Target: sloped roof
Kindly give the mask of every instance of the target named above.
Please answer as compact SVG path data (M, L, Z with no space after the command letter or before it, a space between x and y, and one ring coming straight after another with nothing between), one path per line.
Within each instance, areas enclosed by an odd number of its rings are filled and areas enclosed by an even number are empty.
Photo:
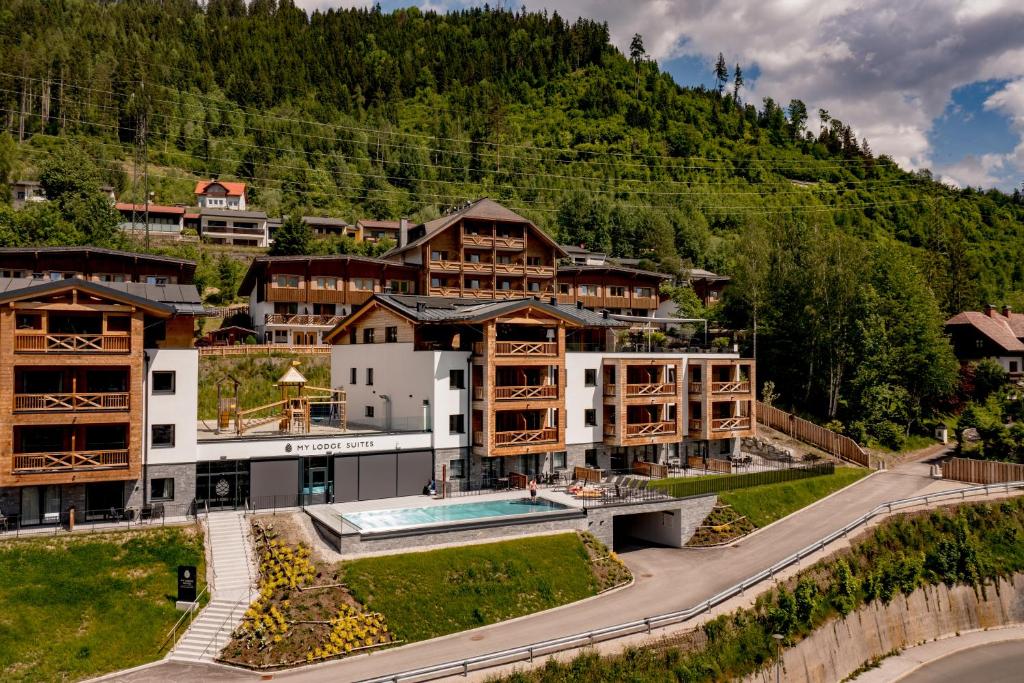
M400 221L394 220L358 219L357 224L365 228L373 228L397 230L400 228Z
M204 194L209 186L213 184L217 184L223 186L227 192L227 196L243 196L246 192L246 183L242 182L233 182L217 180L211 180L209 181L198 181L194 192L198 195Z
M667 274L612 264L593 265L579 264L573 264L558 267L558 274L589 273L600 273L645 276L665 280L669 280L673 277Z
M470 324L482 322L527 308L532 308L565 321L571 326L625 328L629 323L605 317L602 313L568 304L556 304L532 298L481 301L472 299L392 294L375 294L323 338L327 341L335 337L353 321L374 307L382 306L415 323L465 323Z
M151 307L166 308L168 313L175 313L183 315L203 315L206 311L195 285L178 284L158 285L128 282L111 282L99 283L78 278L51 281L28 278L0 278L0 301L19 299L34 295L52 293L75 285L80 289L117 300L126 300L142 307Z
M243 292L250 291L256 283L256 279L260 271L270 264L280 262L335 262L339 264L351 262L371 264L393 269L417 270L417 266L377 258L346 254L338 255L264 256L253 258L239 286L239 291ZM339 271L338 276L343 275Z
M125 212L141 212L160 213L178 215L184 215L186 211L185 207L151 204L148 205L144 204L118 203L114 205L118 211Z
M532 227L546 241L555 248L560 256L566 256L564 249L553 239L529 220L496 202L488 198L484 197L473 202L461 209L449 214L416 226L414 228L424 228L424 235L402 247L397 247L384 254L385 258L414 248L428 241L435 235L453 225L462 219L471 219L518 223Z
M277 380L277 384L294 385L306 384L308 380L299 371L296 366L291 365L285 373Z
M688 272L688 276L690 280L726 281L732 279L727 276L720 275L700 268L691 268Z
M967 325L972 327L1007 352L1024 352L1024 342L1020 339L1011 326L1009 319L999 314L991 316L981 312L971 311L966 311L958 314L946 321L945 326L954 326Z

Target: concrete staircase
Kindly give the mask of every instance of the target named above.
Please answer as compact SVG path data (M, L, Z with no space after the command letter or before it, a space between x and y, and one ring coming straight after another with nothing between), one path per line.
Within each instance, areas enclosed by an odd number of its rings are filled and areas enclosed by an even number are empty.
M168 655L168 659L187 661L213 661L227 643L249 605L256 595L255 584L258 576L248 520L241 512L220 512L208 515L206 522L214 576L212 599L196 617L187 631Z

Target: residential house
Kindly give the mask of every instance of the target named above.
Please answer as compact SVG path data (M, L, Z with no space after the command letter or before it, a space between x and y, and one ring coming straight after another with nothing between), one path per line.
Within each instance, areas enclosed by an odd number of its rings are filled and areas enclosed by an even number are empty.
M184 227L184 218L186 211L185 207L148 204L117 203L115 207L121 215L120 228L126 232L139 235L146 234L173 237L180 236Z
M1004 306L1000 312L994 305L986 305L984 312L968 311L962 312L945 321L945 329L951 340L957 357L962 362L969 362L984 359L991 359L997 362L1015 379L1024 378L1024 314L1014 313L1009 306Z
M203 209L199 213L199 234L205 242L216 244L225 244L267 248L269 244L269 238L266 213L259 211L248 211L232 209Z
M244 182L234 182L215 180L197 182L194 192L197 205L202 209L247 211L246 185Z

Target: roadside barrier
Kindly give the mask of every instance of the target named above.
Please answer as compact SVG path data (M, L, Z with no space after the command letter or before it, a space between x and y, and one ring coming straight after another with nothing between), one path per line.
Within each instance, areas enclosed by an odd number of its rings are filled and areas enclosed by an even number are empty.
M626 636L645 633L650 634L653 629L686 622L747 591L816 552L823 550L830 544L865 525L874 518L889 515L901 509L943 500L964 500L969 496L984 495L1024 488L1024 480L997 484L969 487L886 502L879 505L858 519L701 603L687 609L653 616L642 619L473 657L363 680L358 683L396 683L432 680L448 676L459 675L467 676L470 672L520 662L533 662L535 658Z

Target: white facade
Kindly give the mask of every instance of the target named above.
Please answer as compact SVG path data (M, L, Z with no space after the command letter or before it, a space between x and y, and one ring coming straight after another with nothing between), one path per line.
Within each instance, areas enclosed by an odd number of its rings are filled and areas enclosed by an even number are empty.
M144 440L146 453L145 462L151 464L191 463L196 460L197 446L198 366L198 351L194 349L167 350L147 349L145 353L147 358L144 390L145 426ZM153 425L174 425L174 446L155 446L152 442ZM154 390L154 373L169 373L173 373L173 391Z
M278 344L293 344L293 332L316 333L316 343L323 343L321 338L335 327L336 323L325 325L312 325L306 324L286 325L267 324L267 316L278 312L273 301L259 301L258 293L260 285L256 284L248 297L250 314L257 337L265 343ZM294 311L287 315L324 315L323 310L325 304L319 304L319 312L314 311L314 303L294 302ZM346 304L334 304L334 315L341 316L346 316L352 312L353 306Z
M267 247L269 243L266 215L262 213L239 211L234 216L230 210L201 211L200 220L200 234L205 241L217 244L230 244L248 246Z
M215 196L203 194L198 196L198 206L202 209L222 209L244 211L246 210L246 203L244 195L238 196Z

